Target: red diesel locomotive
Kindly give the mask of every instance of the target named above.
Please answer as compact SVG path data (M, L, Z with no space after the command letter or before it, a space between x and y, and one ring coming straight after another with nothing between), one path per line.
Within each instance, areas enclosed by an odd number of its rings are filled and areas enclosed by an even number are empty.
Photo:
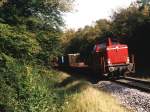
M125 74L126 73L130 73L136 71L134 70L135 68L134 61L134 57L133 55L129 56L128 50L128 46L124 44L121 44L117 42L112 42L110 37L109 39L108 37L108 42L106 43L96 44L93 51L91 64L89 65L93 72L98 73L96 74L102 73L100 74L106 75L112 77L116 76L118 77Z

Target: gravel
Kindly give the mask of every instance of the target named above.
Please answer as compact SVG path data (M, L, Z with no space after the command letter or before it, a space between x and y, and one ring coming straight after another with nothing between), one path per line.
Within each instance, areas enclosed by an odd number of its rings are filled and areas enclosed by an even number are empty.
M99 83L95 84L96 87L101 88L107 91L113 95L115 97L120 100L121 104L122 104L128 108L134 110L136 111L134 112L150 112L150 94L143 92L139 91L139 90L126 87L109 81L100 81Z

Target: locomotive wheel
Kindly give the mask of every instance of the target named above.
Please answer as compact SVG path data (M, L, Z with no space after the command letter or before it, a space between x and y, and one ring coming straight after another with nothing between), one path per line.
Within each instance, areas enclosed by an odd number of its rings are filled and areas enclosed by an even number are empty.
M119 77L120 75L121 77L125 75L125 70L121 70L119 73Z
M114 76L115 79L119 79L120 77L120 73L122 73L118 70L116 70Z
M108 75L108 79L112 80L115 79L114 76L115 75L114 70L112 73L111 71Z
M113 80L120 79L120 71L116 70L117 71L114 71L108 74L108 78Z

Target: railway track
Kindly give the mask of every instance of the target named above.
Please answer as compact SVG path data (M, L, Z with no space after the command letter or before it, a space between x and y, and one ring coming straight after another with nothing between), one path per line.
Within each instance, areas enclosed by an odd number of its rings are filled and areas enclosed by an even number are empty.
M120 79L114 80L113 81L113 82L123 85L133 88L146 92L150 93L150 82L148 81L144 81L139 79L128 77L121 77Z

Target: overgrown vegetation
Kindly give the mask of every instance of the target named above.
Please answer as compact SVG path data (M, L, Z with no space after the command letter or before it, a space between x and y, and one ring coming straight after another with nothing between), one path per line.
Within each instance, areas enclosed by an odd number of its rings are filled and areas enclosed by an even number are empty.
M59 95L57 91L53 89L56 82L57 84L59 79L58 73L48 70L45 68L41 66L33 66L20 63L19 63L15 60L3 54L3 59L5 59L5 66L1 66L0 73L1 74L0 81L0 107L0 111L5 112L19 112L23 111L30 112L39 112L37 111L44 112L55 112L60 110L59 105L61 104ZM54 102L58 102L57 104Z
M7 0L5 1L0 1L0 100L0 111L5 112L39 112L37 111L44 112L52 112L61 111L61 107L57 108L62 104L61 98L59 92L55 89L54 84L58 83L59 77L59 73L50 69L51 65L51 59L55 56L61 54L61 51L59 39L62 33L61 28L63 24L62 14L69 11L73 2L72 0L39 0Z

